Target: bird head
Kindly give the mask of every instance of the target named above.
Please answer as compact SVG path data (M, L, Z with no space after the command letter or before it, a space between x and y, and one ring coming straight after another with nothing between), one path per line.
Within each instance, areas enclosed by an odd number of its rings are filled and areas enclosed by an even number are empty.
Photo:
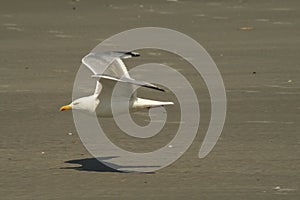
M69 104L61 107L60 110L60 111L71 110L78 110L85 111L91 113L93 113L98 105L99 103L99 99L95 99L94 95L90 95L92 96L83 97L75 100Z
M60 111L70 110L75 109L80 109L80 104L81 102L77 100L74 101L67 105L62 106L60 109Z

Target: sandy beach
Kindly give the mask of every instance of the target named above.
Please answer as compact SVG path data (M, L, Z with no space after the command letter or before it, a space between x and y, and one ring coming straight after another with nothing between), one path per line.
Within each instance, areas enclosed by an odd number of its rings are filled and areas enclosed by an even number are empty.
M300 65L300 42L299 37L300 25L300 2L296 0L272 1L217 0L213 1L180 0L166 1L101 1L91 0L37 1L1 0L0 7L0 152L0 194L2 200L37 199L70 199L74 200L91 199L235 199L300 199L300 138L299 134L300 126ZM193 38L203 46L215 61L223 78L227 95L227 115L222 135L211 153L203 159L198 158L199 149L208 126L210 114L209 96L206 87L200 84L197 88L201 113L201 123L197 136L192 145L182 157L171 165L154 173L122 173L112 170L101 164L86 150L79 137L74 125L72 112L59 112L59 107L71 101L73 84L82 57L92 50L100 42L113 35L129 29L148 26L163 27L179 31ZM173 130L171 126L168 132L147 143L149 149L155 149L169 140ZM193 76L190 68L183 68L181 72L187 76L192 84L197 84L198 78ZM119 141L121 146L131 149L139 149L139 142L129 142L123 143ZM139 59L125 61L130 66L148 59L147 54L143 54ZM159 98L160 93L154 91L153 98ZM113 134L112 138L118 142L118 134ZM172 62L162 56L164 62Z

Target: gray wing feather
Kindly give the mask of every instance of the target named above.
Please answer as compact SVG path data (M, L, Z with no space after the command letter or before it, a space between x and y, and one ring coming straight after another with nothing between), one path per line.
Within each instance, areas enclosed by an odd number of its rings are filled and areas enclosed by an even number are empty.
M120 77L127 73L128 75L128 72L125 65L121 59L125 59L139 56L139 54L135 52L117 52L113 51L111 52L95 53L91 53L82 58L82 63L89 69L90 69L93 74L102 74L107 70L106 74L108 74L116 76L120 76Z
M131 52L111 51L112 52L92 53L91 53L82 58L82 62L94 75L97 74L105 74L110 75L110 76L119 78L124 77L130 79L127 69L124 63L120 58L124 59L139 56L139 54L135 52ZM101 95L105 96L109 93L103 91L103 87L106 91L109 91L113 89L112 87L113 85L109 82L102 80L104 81L97 81L97 84L95 89L94 94L97 98L101 92ZM134 89L132 85L124 85L124 89L123 92L125 93L130 92Z
M138 81L129 77L122 77L120 78L104 74L95 74L97 75L92 75L93 78L102 79L112 80L113 81L127 83L144 87L161 91L165 91L165 90L157 86L150 83L145 82L141 81Z

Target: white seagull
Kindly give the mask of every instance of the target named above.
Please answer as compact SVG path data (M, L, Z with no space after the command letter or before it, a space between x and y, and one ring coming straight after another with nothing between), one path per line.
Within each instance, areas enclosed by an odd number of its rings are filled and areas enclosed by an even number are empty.
M135 88L139 86L161 91L165 91L163 89L149 83L132 79L129 75L126 67L122 59L140 56L135 52L105 52L103 53L90 53L82 59L82 63L93 73L92 77L98 79L94 93L92 95L79 98L67 105L61 107L60 111L70 110L70 109L83 111L91 114L96 112L97 116L111 117L112 113L111 109L112 99L114 102L113 106L116 106L117 114L125 113L128 109L128 104L131 111L135 111L139 109L156 107L169 105L173 105L173 102L165 102L147 99L139 98L137 97ZM122 90L120 90L111 98L114 87L117 82L121 83ZM95 71L101 71L106 66L108 66L103 73L99 74ZM133 95L129 98L130 93Z

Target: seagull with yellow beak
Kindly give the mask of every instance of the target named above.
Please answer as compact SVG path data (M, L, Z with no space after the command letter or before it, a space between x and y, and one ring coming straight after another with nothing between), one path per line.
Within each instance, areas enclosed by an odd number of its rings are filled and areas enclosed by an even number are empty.
M86 112L91 114L96 112L97 116L111 117L112 115L111 107L112 103L112 92L116 83L121 83L121 90L118 90L117 94L114 94L114 106L117 106L117 115L126 112L126 108L128 111L128 105L130 106L130 110L137 110L143 108L149 108L169 105L173 105L173 102L165 102L148 99L138 98L136 94L136 87L143 87L155 90L163 91L165 90L150 83L135 80L130 77L126 67L122 59L140 56L135 52L105 52L103 53L91 53L85 56L82 60L83 65L85 66L93 73L92 78L96 78L97 82L95 90L92 95L79 98L67 105L61 107L60 111L70 110L72 109ZM100 74L95 72L97 71L104 71ZM108 67L104 69L107 65Z

